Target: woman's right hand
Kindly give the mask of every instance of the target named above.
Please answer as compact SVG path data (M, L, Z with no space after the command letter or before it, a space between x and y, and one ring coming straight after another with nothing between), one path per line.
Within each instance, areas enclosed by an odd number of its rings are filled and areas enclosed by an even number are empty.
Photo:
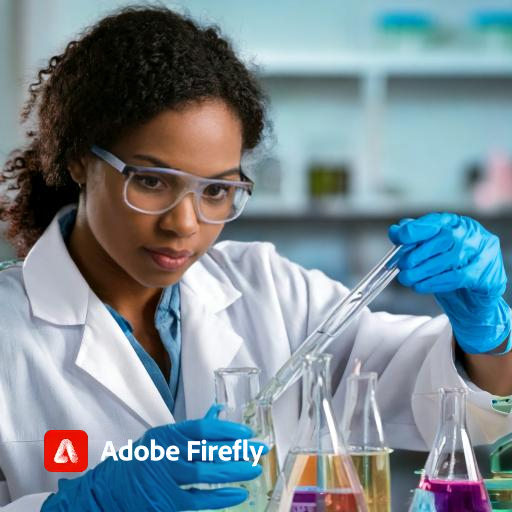
M253 435L251 429L243 425L211 418L207 415L206 419L185 421L149 429L133 446L134 450L137 446L144 445L150 450L152 440L164 449L172 445L178 446L180 455L177 461L170 461L166 456L158 461L132 459L128 461L116 460L111 456L78 478L59 480L58 491L47 499L41 508L41 512L65 512L69 511L110 512L176 511L225 508L239 504L247 498L247 490L230 487L211 490L185 489L180 487L196 484L222 484L253 479L261 475L261 467L250 462L238 461L225 462L217 458L212 462L202 462L197 455L195 460L187 461L188 440L201 441L206 440L207 444L232 446L237 439L250 439ZM257 450L262 443L250 442ZM267 449L263 444L265 454Z

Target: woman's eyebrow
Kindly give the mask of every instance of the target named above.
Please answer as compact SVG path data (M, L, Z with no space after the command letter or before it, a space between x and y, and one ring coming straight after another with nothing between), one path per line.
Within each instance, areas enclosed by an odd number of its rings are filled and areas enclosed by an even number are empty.
M140 159L145 160L157 167L168 168L172 168L176 170L179 170L165 162L155 157L149 155L139 154L135 154L134 157Z
M136 154L132 157L145 160L149 162L154 166L164 168L178 170L182 171L183 170L172 166L165 162L159 159L149 155L140 154ZM210 179L220 179L226 176L236 174L241 175L241 166L223 171L215 175L207 178Z
M240 166L236 168L232 168L210 177L209 179L220 179L226 176L236 174L240 176L242 171Z

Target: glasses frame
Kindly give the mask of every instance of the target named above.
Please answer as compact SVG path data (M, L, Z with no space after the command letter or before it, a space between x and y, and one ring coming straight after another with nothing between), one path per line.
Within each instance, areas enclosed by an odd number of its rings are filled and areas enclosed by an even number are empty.
M195 211L198 218L203 222L210 224L222 224L234 220L240 216L254 188L254 182L244 174L241 168L238 169L242 177L242 181L215 179L199 177L187 172L170 168L150 167L127 164L110 152L95 145L91 146L91 152L100 159L122 174L126 178L124 186L123 195L124 200L127 206L136 211L144 214L153 215L160 215L169 211L179 204L184 197L189 193L193 193ZM129 174L135 171L141 173L158 173L177 176L181 177L188 184L171 205L163 209L156 211L149 211L136 207L129 202L127 192L131 174ZM246 191L247 193L241 207L234 216L225 220L215 221L205 218L201 210L199 202L203 191L207 185L233 185Z

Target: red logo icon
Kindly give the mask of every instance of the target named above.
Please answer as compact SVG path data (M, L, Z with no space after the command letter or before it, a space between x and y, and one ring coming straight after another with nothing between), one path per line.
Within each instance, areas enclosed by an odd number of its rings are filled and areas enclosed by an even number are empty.
M44 437L44 466L47 471L54 472L81 472L86 470L88 465L88 438L87 433L81 430L48 430Z

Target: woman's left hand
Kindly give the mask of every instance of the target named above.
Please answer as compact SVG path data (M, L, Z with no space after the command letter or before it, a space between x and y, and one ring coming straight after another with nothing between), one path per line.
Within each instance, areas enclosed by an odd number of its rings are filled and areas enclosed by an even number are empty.
M394 244L402 244L408 248L397 262L400 269L398 279L403 285L411 287L420 293L434 293L436 299L450 320L456 340L466 353L488 353L501 346L510 334L510 308L502 297L507 281L498 238L473 219L451 213L432 213L416 219L404 219L389 228L389 236ZM507 351L512 348L509 341Z

